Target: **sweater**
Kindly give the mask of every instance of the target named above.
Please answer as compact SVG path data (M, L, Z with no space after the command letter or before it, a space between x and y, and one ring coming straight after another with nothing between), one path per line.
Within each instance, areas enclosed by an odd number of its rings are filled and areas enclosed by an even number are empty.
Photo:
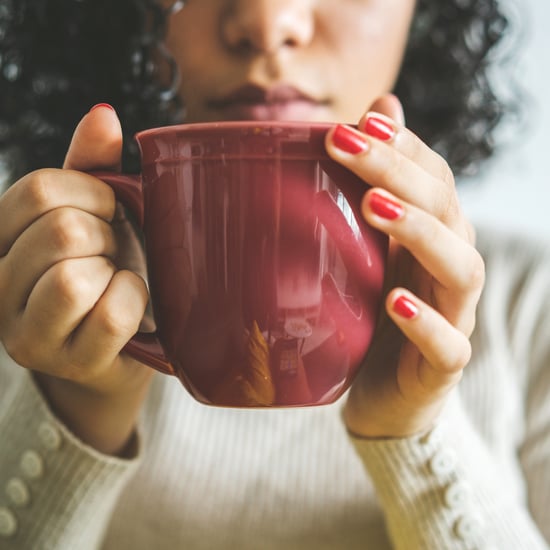
M307 408L253 410L217 408L196 403L174 377L156 374L137 426L138 440L135 455L127 460L104 455L83 444L54 416L30 376L0 349L0 550L99 550L247 549L488 550L541 550L550 548L550 247L482 230L477 244L486 261L487 277L472 338L473 356L433 430L407 438L370 440L353 437L346 430L340 414L345 396L334 404Z

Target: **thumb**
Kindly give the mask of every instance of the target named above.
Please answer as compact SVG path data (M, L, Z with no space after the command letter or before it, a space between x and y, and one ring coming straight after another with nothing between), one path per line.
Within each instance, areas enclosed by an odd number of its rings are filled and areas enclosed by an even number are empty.
M379 98L371 105L370 110L380 113L391 118L399 124L404 125L405 123L405 118L402 105L398 97L393 94L388 93Z
M103 169L108 170L120 170L123 138L120 122L113 108L107 104L98 104L91 109L81 120L74 133L62 168L84 171Z

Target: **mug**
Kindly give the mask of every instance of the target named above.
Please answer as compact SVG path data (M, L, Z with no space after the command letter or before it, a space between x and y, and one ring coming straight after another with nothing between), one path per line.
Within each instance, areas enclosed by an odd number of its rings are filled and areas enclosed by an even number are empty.
M211 405L235 407L274 407L320 405L335 401L348 389L368 350L381 306L388 238L362 220L359 203L368 186L362 180L328 157L323 143L330 124L248 121L187 124L146 130L136 135L141 155L141 174L137 176L102 172L94 174L112 187L117 197L135 217L143 233L151 301L156 327L155 333L138 333L129 341L124 350L138 360L162 372L175 375L198 401Z

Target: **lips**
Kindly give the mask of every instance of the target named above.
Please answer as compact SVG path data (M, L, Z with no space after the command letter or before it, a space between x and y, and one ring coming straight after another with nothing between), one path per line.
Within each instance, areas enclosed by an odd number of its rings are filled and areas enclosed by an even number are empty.
M254 85L248 84L234 90L227 95L209 102L209 107L217 111L221 118L228 119L275 120L308 120L316 118L318 114L328 102L313 98L293 86L281 85L269 88L264 88Z

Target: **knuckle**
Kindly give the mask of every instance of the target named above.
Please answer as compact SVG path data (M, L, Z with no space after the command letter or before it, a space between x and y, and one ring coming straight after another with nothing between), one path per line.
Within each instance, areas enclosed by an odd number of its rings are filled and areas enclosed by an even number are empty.
M90 296L95 290L95 286L92 275L84 272L78 269L75 269L71 262L65 261L59 263L53 268L52 279L52 291L55 295L57 300L60 300L63 304L72 308L77 306L84 301L88 301Z
M128 338L138 330L138 324L134 318L121 308L115 307L114 304L107 304L102 311L101 324L103 332L109 337L115 339L119 339Z
M450 166L446 160L440 155L438 155L439 160L440 164L440 177L444 184L448 187L455 188L455 179L454 174Z
M439 170L440 174L439 181L443 183L440 187L439 199L437 202L436 207L441 219L445 221L450 221L458 219L461 213L458 197L456 191L455 180L453 172L447 162L441 157L439 157L441 166Z
M3 343L6 353L20 366L28 368L33 364L33 350L36 348L28 340L25 336L25 334L18 330L12 330L3 337Z
M68 208L60 208L51 213L52 233L52 242L57 249L68 252L76 251L80 252L89 240L90 235L87 227L82 218L75 210Z
M464 277L462 281L462 289L479 293L483 287L485 282L485 265L483 260L478 251L474 249L474 252L468 266L464 272Z
M22 193L25 204L30 205L36 212L44 212L53 208L55 204L54 194L52 191L52 181L55 176L55 169L40 169L29 174L25 179Z
M406 173L405 158L401 155L392 149L393 153L391 156L390 162L384 166L383 171L383 177L386 183L390 184L393 182L400 181Z
M472 351L471 345L468 339L465 335L461 333L462 344L458 348L455 355L451 360L447 367L450 372L455 373L461 373L471 359Z

